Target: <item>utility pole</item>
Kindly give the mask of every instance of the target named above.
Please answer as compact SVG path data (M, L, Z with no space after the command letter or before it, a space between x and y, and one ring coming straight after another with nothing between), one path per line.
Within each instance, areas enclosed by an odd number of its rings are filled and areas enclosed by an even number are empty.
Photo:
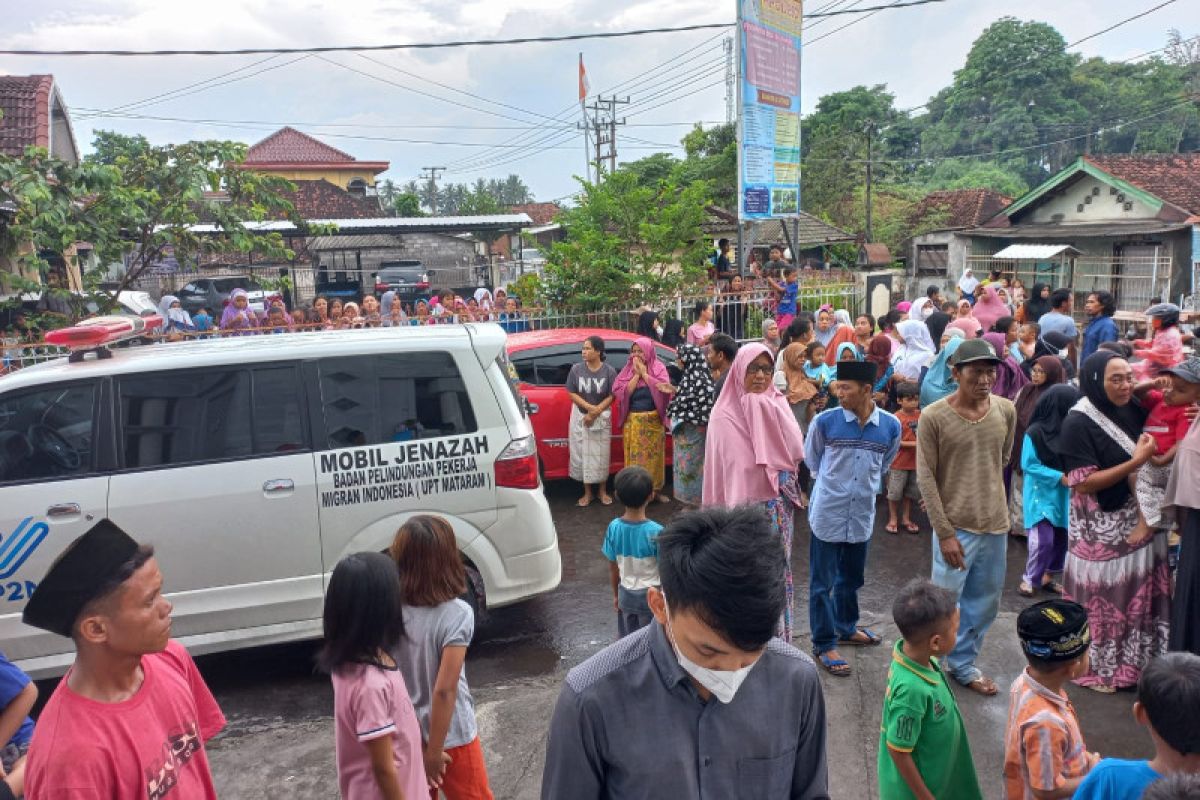
M445 166L427 166L422 168L421 178L426 180L430 188L429 194L431 215L437 216L437 180L440 172L446 172Z
M725 56L725 90L726 124L732 124L734 120L734 112L736 88L734 66L734 41L732 37L726 37L723 41L723 48Z
M869 120L866 127L866 138L867 148L866 171L865 200L866 204L865 213L865 236L867 244L873 242L872 205L873 157L873 136L875 131L874 122Z
M591 123L596 170L596 183L600 183L604 173L604 160L608 160L609 174L615 171L617 163L616 130L617 126L626 124L625 118L617 119L616 112L617 105L629 103L631 98L619 98L614 95L608 98L598 97L592 105L585 107L593 111Z

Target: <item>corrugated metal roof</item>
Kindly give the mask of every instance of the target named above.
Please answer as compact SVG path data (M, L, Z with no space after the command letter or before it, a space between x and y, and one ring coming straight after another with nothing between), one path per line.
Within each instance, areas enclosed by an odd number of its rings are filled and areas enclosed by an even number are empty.
M1069 245L1061 244L1014 244L1006 247L992 256L993 259L1034 260L1043 260L1057 257L1064 254L1079 255L1080 251Z
M425 217L400 217L357 219L324 219L306 220L311 225L334 225L340 231L404 232L425 231L469 231L484 228L517 228L528 226L532 221L526 213L467 216ZM291 232L297 230L291 222L285 221L246 222L246 228L253 232ZM217 226L209 224L188 225L189 231L196 233L216 233L221 232Z

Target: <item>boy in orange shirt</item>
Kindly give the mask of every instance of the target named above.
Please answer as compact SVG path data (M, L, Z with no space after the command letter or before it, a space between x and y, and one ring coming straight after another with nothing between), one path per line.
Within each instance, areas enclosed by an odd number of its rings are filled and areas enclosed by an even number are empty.
M1099 760L1099 756L1086 750L1075 712L1063 688L1068 682L1086 673L1089 665L1090 632L1086 609L1071 601L1057 598L1029 606L1020 613L1016 627L1029 665L1011 685L1004 765L1005 795L1008 800L1053 800L1071 797L1089 771Z
M912 502L921 499L916 477L917 427L921 413L919 407L919 386L912 382L902 382L895 388L899 407L895 414L901 425L902 432L900 450L889 469L886 482L889 516L885 529L888 533L897 533L900 524L910 534L919 533L919 527L911 519Z

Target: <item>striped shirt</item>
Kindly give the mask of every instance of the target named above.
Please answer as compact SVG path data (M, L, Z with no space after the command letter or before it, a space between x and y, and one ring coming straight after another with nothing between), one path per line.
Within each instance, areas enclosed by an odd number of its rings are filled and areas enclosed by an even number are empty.
M1037 682L1025 671L1014 680L1010 692L1010 706L1006 734L1004 774L1006 800L1035 800L1034 790L1049 792L1063 785L1067 779L1079 778L1088 772L1090 761L1073 707L1065 694L1056 693Z
M821 413L811 424L805 443L805 460L814 478L808 517L812 532L820 540L832 543L861 543L869 540L874 522L875 498L884 473L899 451L902 427L894 415L876 408L863 425L855 413L843 408L834 408Z

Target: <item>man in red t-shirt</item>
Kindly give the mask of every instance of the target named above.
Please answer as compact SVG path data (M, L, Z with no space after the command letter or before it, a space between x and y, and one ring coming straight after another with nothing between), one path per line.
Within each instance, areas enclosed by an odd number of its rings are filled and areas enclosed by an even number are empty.
M216 798L204 744L225 726L225 718L186 650L170 638L172 606L162 594L162 576L150 546L140 545L108 520L103 520L71 544L54 562L30 599L22 616L25 623L74 639L77 659L55 690L39 718L28 755L25 790L29 800L68 798L173 798Z

